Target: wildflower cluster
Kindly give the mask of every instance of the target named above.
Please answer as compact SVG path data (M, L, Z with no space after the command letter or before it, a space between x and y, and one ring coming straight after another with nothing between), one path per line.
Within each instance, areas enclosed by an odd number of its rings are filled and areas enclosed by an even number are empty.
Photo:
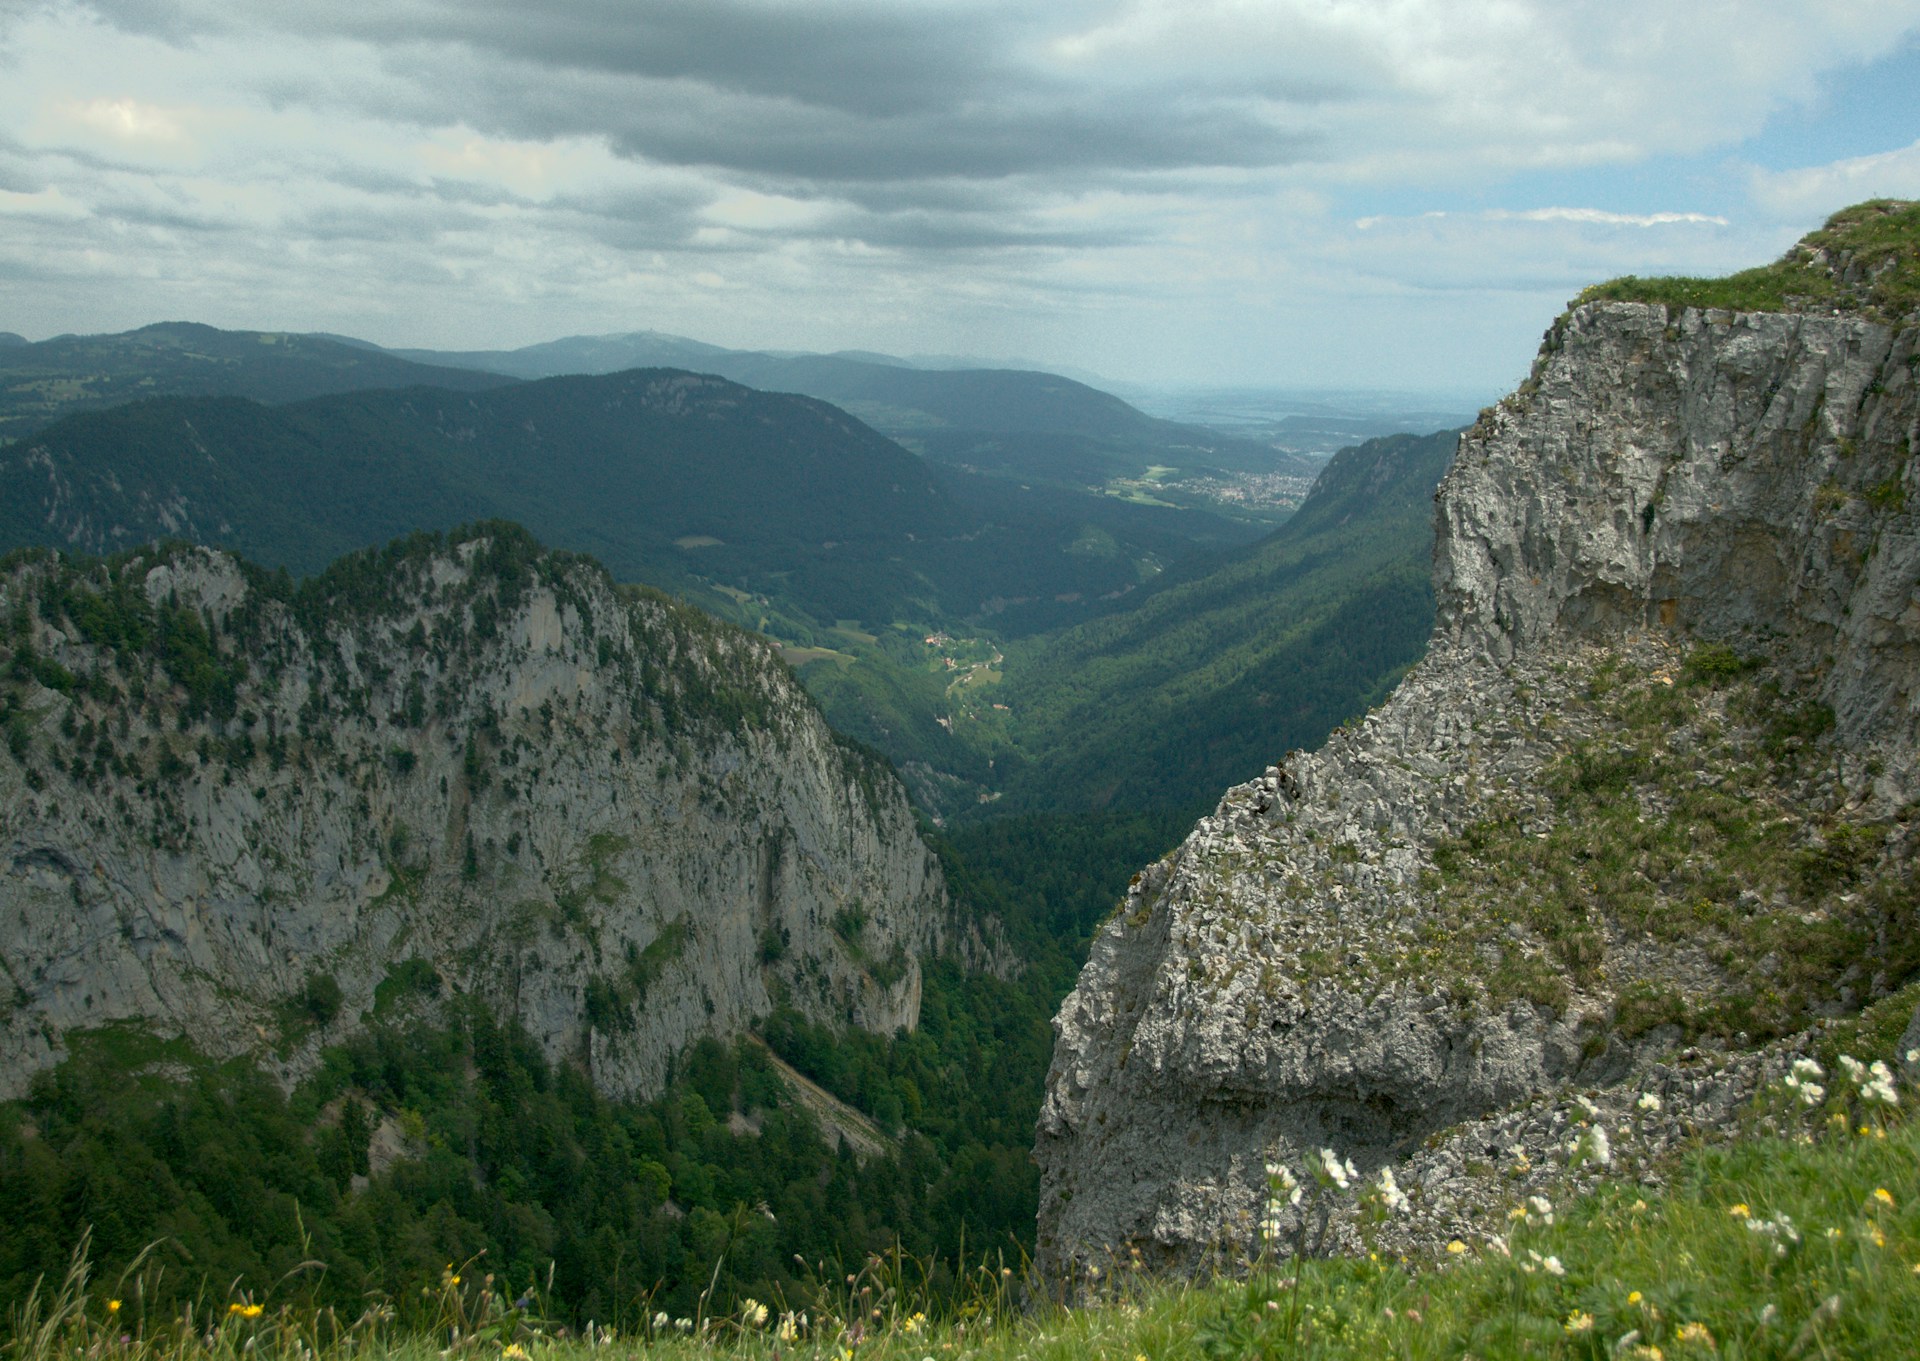
M1893 1085L1892 1074L1884 1061L1875 1060L1869 1065L1863 1065L1848 1055L1840 1055L1839 1062L1849 1080L1855 1084L1860 1100L1870 1105L1879 1105L1891 1108L1898 1105L1898 1097Z
M1351 1159L1341 1160L1331 1148L1322 1148L1319 1153L1317 1165L1312 1168L1316 1180L1325 1188L1334 1188L1343 1192L1348 1190L1359 1175Z
M1795 1060L1788 1075L1783 1081L1784 1086L1796 1095L1802 1104L1810 1108L1818 1106L1825 1100L1826 1090L1819 1080L1825 1076L1825 1072L1816 1060L1803 1057Z
M1411 1209L1409 1199L1399 1186L1391 1167L1383 1167L1379 1173L1371 1199L1387 1214L1405 1214Z
M1749 1210L1744 1217L1745 1226L1752 1233L1769 1242L1775 1256L1784 1257L1802 1239L1790 1216L1782 1211L1766 1219L1753 1216ZM1734 1206L1736 1212L1747 1211L1746 1205Z
M1565 1145L1569 1166L1576 1167L1591 1163L1601 1168L1611 1167L1614 1158L1611 1140L1602 1122L1602 1113L1597 1104L1583 1093L1574 1098L1583 1115L1583 1131Z

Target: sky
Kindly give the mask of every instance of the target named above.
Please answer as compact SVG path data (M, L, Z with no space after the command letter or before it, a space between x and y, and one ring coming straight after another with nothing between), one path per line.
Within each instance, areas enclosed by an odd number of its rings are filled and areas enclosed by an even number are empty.
M504 349L567 335L654 329L739 348L962 354L1058 366L1133 383L1373 388L1495 396L1524 375L1543 329L1581 286L1624 273L1718 274L1771 260L1835 209L1868 197L1920 197L1920 0L704 0L0 0L0 327L36 339L183 319L242 329L340 332L392 346Z

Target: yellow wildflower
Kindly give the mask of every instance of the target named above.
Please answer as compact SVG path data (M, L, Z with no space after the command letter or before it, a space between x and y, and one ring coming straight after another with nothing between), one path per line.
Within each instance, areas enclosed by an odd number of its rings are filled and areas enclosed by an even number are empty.
M107 1311L111 1314L116 1313L122 1308L122 1301L116 1298L108 1300L106 1305Z
M529 1354L525 1347L516 1342L507 1344L503 1349L502 1358L511 1358L515 1361L525 1361Z
M1629 1305L1637 1305L1643 1300L1642 1291L1634 1290L1628 1294L1627 1301Z
M1709 1329L1702 1323L1696 1321L1684 1324L1678 1330L1676 1336L1679 1342L1701 1345L1711 1350L1717 1349L1717 1345Z
M1751 1210L1748 1204L1741 1202L1729 1207L1728 1213L1734 1217L1743 1218L1751 1217Z
M1594 1325L1594 1319L1591 1314L1577 1309L1568 1316L1563 1326L1565 1331L1569 1334L1578 1334L1590 1331Z
M1468 1251L1467 1245L1462 1241L1456 1238L1448 1242L1446 1246L1446 1251L1450 1254L1458 1255Z
M1889 1191L1883 1187L1879 1187L1872 1193L1874 1199L1879 1201L1890 1207L1894 1205L1894 1200Z

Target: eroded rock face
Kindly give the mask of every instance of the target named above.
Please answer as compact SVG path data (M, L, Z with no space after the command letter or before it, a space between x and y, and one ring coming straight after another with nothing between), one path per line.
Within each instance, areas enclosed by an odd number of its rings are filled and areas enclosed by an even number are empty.
M1532 380L1467 433L1437 499L1437 624L1428 656L1388 702L1311 754L1295 754L1226 796L1177 851L1136 878L1063 1006L1039 1129L1041 1268L1058 1275L1130 1248L1166 1265L1248 1247L1270 1158L1298 1167L1326 1146L1366 1171L1397 1164L1412 1184L1416 1240L1461 1232L1477 1198L1461 1190L1461 1141L1500 1109L1549 1109L1566 1090L1642 1081L1685 1035L1712 1051L1860 1004L1906 980L1912 952L1870 944L1915 935L1911 806L1920 791L1920 550L1916 332L1843 316L1744 315L1598 302L1576 310L1550 333ZM1728 1059L1730 1078L1686 1077L1704 1121L1723 1116L1768 1066ZM1506 1122L1500 1139L1566 1124L1545 1114ZM1525 1156L1566 1163L1557 1136Z
M1435 641L1498 662L1554 645L1554 640L1656 628L1776 650L1783 665L1820 676L1818 688L1847 740L1913 739L1920 728L1920 603L1913 591L1920 551L1905 503L1919 492L1909 480L1915 421L1916 335L1845 316L1734 313L1611 302L1577 309L1550 333L1528 392L1491 410L1465 439L1439 500L1435 559L1440 615Z
M697 1036L741 1029L784 997L815 1019L888 1031L917 1022L921 955L949 943L944 883L891 772L838 742L768 645L649 593L625 599L592 564L525 551L503 569L498 542L483 534L438 551L369 558L358 588L349 579L319 613L277 597L227 555L199 549L138 558L112 581L147 610L145 646L120 641L83 604L109 593L109 575L35 559L0 579L0 618L13 620L15 656L0 787L0 1095L18 1095L33 1072L57 1059L66 1031L134 1018L189 1036L211 1053L253 1052L293 1078L369 1012L434 1006L434 996L473 993L522 1022L551 1059L584 1062L607 1091L648 1094L663 1081L669 1058ZM196 623L213 671L193 672Z

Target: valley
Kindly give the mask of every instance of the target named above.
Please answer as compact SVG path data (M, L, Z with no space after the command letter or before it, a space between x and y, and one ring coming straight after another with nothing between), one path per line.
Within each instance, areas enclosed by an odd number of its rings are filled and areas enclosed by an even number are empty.
M0 1107L0 1290L15 1299L62 1265L79 1215L103 1271L170 1243L154 1309L182 1306L210 1272L265 1283L310 1255L328 1264L307 1306L431 1298L480 1255L503 1287L538 1280L554 1324L738 1316L751 1300L824 1301L894 1253L922 1264L926 1306L969 1318L968 1269L1067 1300L1101 1296L1103 1272L1239 1265L1267 1296L1215 1311L1241 1351L1275 1346L1275 1253L1493 1262L1538 1233L1524 1199L1612 1207L1668 1188L1678 1158L1740 1133L1816 1141L1782 1082L1847 1050L1897 1064L1915 1002L1915 213L1894 202L1849 209L1776 264L1725 280L1620 280L1583 293L1550 328L1529 378L1465 429L1398 429L1425 408L1353 412L1328 395L1214 392L1148 412L1060 375L734 351L642 331L503 352L383 352L359 342L159 329L65 344L111 380L61 376L59 348L7 346L16 435L0 448L0 575L5 1105ZM1595 1301L1516 1276L1509 1292L1551 1341ZM1903 1127L1833 1076L1834 1114L1902 1147ZM1298 1209L1267 1164L1310 1172L1324 1148L1349 1161Z

